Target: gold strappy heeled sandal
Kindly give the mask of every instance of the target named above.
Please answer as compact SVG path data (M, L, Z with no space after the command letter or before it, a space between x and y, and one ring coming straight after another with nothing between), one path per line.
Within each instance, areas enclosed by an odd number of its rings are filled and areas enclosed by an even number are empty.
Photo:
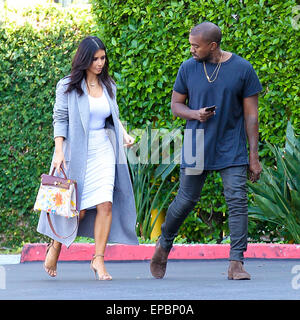
M104 259L104 255L102 254L96 254L98 255L94 255L91 261L91 262L90 266L93 271L94 271L95 278L97 281L97 274L98 276L98 280L112 280L112 276L107 273L100 276L97 270L93 265L93 261L94 261L96 257L103 257Z
M47 256L50 249L52 248L56 251L57 255L57 261L61 250L61 248L56 248L54 245L54 240L53 240L48 244L45 257L45 262L47 257ZM56 268L57 264L56 262L55 267L51 266L52 267L47 267L44 261L44 267L45 271L49 274L49 276L54 277L57 275Z

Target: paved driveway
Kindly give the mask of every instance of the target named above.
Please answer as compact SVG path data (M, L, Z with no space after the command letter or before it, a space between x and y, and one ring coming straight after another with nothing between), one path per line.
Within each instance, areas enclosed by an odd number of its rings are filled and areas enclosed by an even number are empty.
M149 270L149 261L133 262L107 262L107 269L113 277L113 281L95 281L88 262L59 262L58 269L58 276L52 279L43 271L42 262L30 262L18 264L12 264L0 266L0 299L8 300L12 299L41 300L48 299L113 300L254 300L300 300L300 260L277 260L247 259L245 263L245 268L253 276L251 281L233 281L227 280L227 270L228 264L227 260L169 261L166 277L161 280L153 279Z

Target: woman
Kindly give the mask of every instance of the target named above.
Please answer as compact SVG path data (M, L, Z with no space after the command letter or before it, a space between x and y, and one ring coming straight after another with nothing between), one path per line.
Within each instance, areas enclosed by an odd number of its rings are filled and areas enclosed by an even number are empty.
M50 227L45 212L41 212L37 231L54 239L48 246L44 266L47 273L53 277L57 275L56 266L62 243L69 247L77 236L95 237L95 254L91 262L91 267L100 280L112 280L111 276L107 271L104 264L104 254L107 242L114 242L132 244L139 244L135 232L136 215L133 191L123 146L131 147L135 140L126 132L119 119L119 112L116 100L116 86L108 72L109 64L105 46L99 38L89 36L81 42L74 57L70 75L60 80L57 85L56 92L56 101L54 106L53 119L55 147L50 173L55 166L57 174L61 174L60 166L64 166L67 178L77 180L78 192L78 203L80 210L80 221L77 233L68 237L76 227L76 218L68 219L55 215L50 216L55 230L62 238L56 236Z

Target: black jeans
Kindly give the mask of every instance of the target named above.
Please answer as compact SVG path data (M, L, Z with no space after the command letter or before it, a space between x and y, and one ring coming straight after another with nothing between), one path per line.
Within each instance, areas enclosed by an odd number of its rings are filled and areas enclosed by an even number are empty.
M229 212L230 248L230 255L229 260L244 261L243 252L247 250L248 220L248 212L247 189L246 185L247 177L247 165L224 168L226 169L219 170L223 183L224 193ZM171 249L175 238L181 225L187 216L193 209L199 200L202 188L208 173L208 170L199 175L187 175L184 168L180 170L180 186L177 195L169 207L166 215L166 219L162 227L162 234L160 239L160 243L163 248L167 250Z

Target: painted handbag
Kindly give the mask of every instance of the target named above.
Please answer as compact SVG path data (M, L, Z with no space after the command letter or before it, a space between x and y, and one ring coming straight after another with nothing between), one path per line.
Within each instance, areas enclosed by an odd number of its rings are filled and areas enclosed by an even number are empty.
M48 222L54 234L60 238L68 238L77 230L79 222L79 211L77 207L77 184L75 180L68 179L62 167L61 168L64 178L54 176L55 168L53 168L51 175L42 174L41 178L41 182L40 186L34 206L34 211L41 212L43 211L47 213ZM66 218L70 218L77 217L77 224L76 228L69 236L65 237L58 235L54 229L53 225L51 221L50 214L58 215Z

